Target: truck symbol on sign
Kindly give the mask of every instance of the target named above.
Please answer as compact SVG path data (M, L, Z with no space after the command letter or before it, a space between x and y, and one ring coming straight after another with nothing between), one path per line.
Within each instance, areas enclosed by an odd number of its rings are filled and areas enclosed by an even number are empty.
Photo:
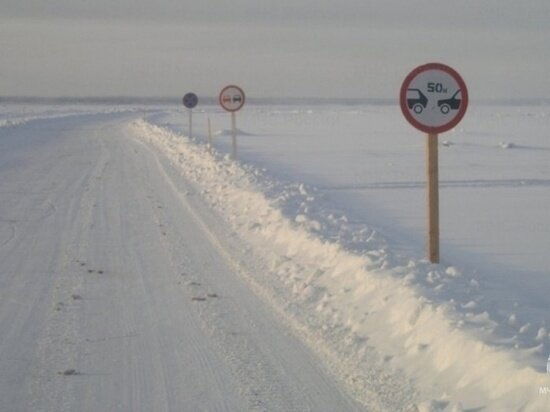
M437 104L443 114L447 114L452 110L456 110L460 109L461 99L457 98L458 94L460 93L460 89L458 89L451 98L439 100Z
M413 88L411 89L407 89L407 104L408 108L413 110L416 114L420 114L427 107L428 99L419 89Z

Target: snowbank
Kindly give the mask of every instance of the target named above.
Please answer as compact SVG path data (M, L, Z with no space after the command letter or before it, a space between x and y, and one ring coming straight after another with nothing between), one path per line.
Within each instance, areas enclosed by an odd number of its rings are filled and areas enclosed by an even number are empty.
M482 313L464 320L457 312L456 302L434 303L420 293L414 281L418 277L444 285L461 275L460 270L411 261L404 265L394 262L382 239L367 228L358 228L326 209L311 214L312 209L321 207L314 190L297 184L291 185L275 181L261 171L208 152L206 147L191 143L182 136L141 120L131 124L134 133L155 146L179 168L183 176L200 187L202 198L225 219L247 248L234 258L247 274L245 278L254 283L302 337L348 385L352 393L366 404L381 410L402 410L457 411L475 408L499 411L515 410L538 411L550 409L550 376L523 365L522 360L530 354L525 350L512 351L483 343L477 334L483 331L490 334L495 322ZM352 244L342 244L340 234L356 230L359 244L370 246L364 250L354 249ZM281 207L294 208L290 213Z

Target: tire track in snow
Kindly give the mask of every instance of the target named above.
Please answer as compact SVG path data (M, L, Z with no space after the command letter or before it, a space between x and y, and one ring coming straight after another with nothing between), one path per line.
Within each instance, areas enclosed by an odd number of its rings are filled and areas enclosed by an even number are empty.
M219 357L201 331L191 302L187 302L179 289L174 287L176 276L166 245L168 241L159 226L165 209L156 192L157 182L148 165L148 159L127 140L117 124L106 133L118 135L105 146L111 155L111 161L98 177L99 187L92 196L96 207L91 208L91 221L88 226L84 221L81 226L88 227L87 236L91 241L80 252L81 259L103 269L102 275L97 270L87 276L84 287L84 312L88 314L84 319L81 332L85 337L79 347L80 358L79 369L82 373L75 381L75 403L81 411L122 409L130 411L213 410L244 410L228 373L220 366Z
M24 126L3 142L3 146L11 149L3 153L9 161L4 163L0 188L3 200L0 210L3 219L14 223L14 234L0 249L2 265L0 275L2 286L0 293L0 367L2 371L0 379L0 409L12 411L23 410L57 411L64 409L69 391L63 376L57 374L73 367L75 354L75 331L79 313L77 309L79 302L71 298L73 287L79 283L74 277L74 262L72 258L74 243L69 234L90 169L80 167L93 153L93 146L83 146L82 139L68 139L68 134L43 129L34 124ZM75 150L75 157L59 160L59 154Z

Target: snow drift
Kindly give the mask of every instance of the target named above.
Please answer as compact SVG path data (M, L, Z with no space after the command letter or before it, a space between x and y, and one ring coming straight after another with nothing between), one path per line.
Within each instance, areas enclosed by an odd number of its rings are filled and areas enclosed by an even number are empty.
M415 278L436 279L443 284L461 277L460 269L410 261L403 265L393 260L382 239L372 230L351 225L343 215L339 216L316 202L314 189L276 181L260 170L209 152L206 147L142 120L131 123L132 131L166 156L180 170L183 177L196 184L201 200L220 214L237 236L240 247L223 238L219 241L242 275L286 320L302 338L347 385L353 395L372 407L383 410L467 410L471 409L540 411L550 407L549 397L540 394L550 383L549 376L523 364L522 359L529 356L529 350L511 351L485 343L477 336L482 330L490 331L494 323L486 313L463 320L454 302L436 303L420 293L413 282ZM342 242L354 236L364 249L354 248L353 242ZM476 287L476 280L471 280L471 287ZM316 207L323 210L311 214Z

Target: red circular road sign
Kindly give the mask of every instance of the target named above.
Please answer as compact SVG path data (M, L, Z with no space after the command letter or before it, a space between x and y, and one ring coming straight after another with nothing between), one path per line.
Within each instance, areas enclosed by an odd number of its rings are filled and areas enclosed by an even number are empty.
M234 85L230 85L223 88L219 96L219 104L227 111L231 112L235 112L241 109L245 102L245 96L244 91L239 87Z
M429 63L416 68L407 75L401 87L400 94L400 105L403 113L408 122L421 131L431 134L437 134L450 130L460 122L466 111L468 104L468 91L465 83L459 74L451 67L438 63Z

